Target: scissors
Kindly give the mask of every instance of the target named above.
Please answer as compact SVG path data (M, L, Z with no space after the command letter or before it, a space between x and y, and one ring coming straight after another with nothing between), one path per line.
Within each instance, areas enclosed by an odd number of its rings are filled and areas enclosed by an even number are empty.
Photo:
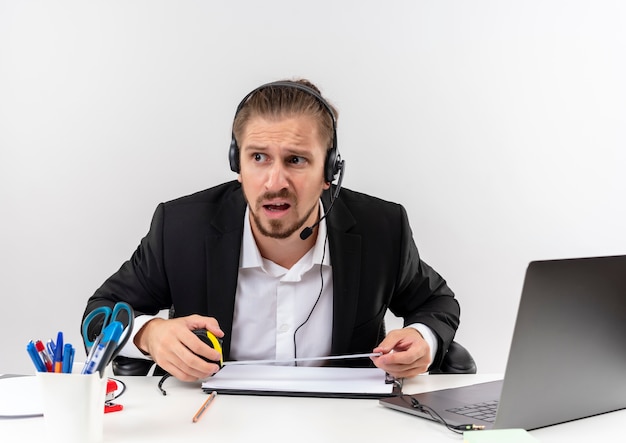
M107 306L101 306L96 308L86 316L82 324L82 337L89 352L95 349L102 338L104 329L112 323L115 322L121 323L123 327L123 331L115 350L110 358L112 359L117 355L129 339L134 323L134 312L131 306L124 302L119 302L114 305L113 309ZM95 340L90 340L89 335L89 326L92 321L99 321L102 320L102 326ZM124 323L118 318L121 312L127 313L127 324L124 328Z

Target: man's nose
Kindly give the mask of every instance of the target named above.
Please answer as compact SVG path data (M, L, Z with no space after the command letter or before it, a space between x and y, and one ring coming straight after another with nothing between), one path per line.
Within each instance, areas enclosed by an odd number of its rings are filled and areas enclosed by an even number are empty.
M288 187L287 172L285 166L279 162L275 162L268 171L268 175L266 183L266 188L269 190L278 190L283 189Z

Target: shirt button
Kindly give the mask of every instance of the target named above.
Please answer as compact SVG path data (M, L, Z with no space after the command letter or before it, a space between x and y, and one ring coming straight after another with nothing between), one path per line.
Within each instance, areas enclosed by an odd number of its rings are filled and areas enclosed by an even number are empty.
M280 332L287 332L289 329L289 325L287 324L282 324L278 330Z

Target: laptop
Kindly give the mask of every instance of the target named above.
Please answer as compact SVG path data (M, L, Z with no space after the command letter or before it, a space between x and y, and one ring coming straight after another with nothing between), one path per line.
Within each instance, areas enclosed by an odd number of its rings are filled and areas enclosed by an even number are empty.
M411 405L412 398L434 410L451 425L473 424L495 429L518 428L529 430L626 408L626 256L612 256L540 261L531 262L527 268L508 359L503 380L463 387L382 399L378 401L384 406L433 420L429 414ZM487 410L495 408L495 417L488 415Z

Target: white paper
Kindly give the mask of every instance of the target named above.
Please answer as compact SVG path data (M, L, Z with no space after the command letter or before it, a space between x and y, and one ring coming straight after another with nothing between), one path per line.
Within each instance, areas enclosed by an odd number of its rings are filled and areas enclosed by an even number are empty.
M376 395L390 395L393 390L393 384L386 383L386 377L385 372L378 368L312 367L290 366L250 365L234 365L223 367L219 372L209 379L202 383L202 388L210 390L237 390L266 392L338 394Z
M21 376L19 377L8 377L0 378L0 418L13 418L42 415L43 413L43 404L41 396L40 387L35 376Z

